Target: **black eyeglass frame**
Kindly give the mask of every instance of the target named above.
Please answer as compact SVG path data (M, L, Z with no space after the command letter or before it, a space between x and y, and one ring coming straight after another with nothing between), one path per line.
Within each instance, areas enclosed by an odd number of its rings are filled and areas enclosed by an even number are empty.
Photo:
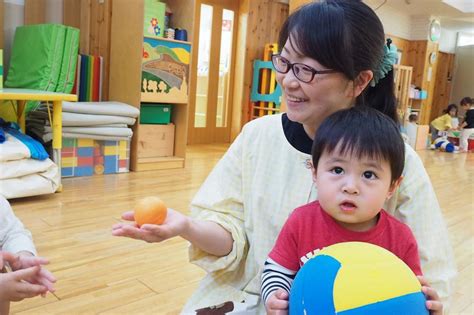
M317 70L310 66L302 63L292 63L287 59L279 54L273 54L271 57L272 63L275 70L279 73L285 74L289 72L291 68L296 78L300 81L306 83L310 83L314 78L316 74L326 74L339 72L339 71L331 69L325 70ZM294 70L294 66L303 66L307 68L311 71L311 76L310 80L306 81L307 80L302 80ZM276 64L276 58L279 58L286 62L288 66L286 71L282 71L278 70L275 64Z

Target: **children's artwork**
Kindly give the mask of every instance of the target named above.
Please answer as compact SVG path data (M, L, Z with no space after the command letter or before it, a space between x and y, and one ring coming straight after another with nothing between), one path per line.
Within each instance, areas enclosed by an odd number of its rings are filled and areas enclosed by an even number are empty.
M145 37L143 47L142 70L141 102L148 102L173 103L187 103L188 99L189 65L191 44L151 38Z
M166 8L166 4L161 2L158 0L145 0L144 5L144 36L155 37L163 37L164 33L165 14Z

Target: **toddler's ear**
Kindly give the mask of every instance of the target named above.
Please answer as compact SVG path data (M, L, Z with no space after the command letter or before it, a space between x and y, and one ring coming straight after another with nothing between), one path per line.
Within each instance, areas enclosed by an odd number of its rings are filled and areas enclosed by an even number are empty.
M311 169L313 182L316 182L317 175L317 171L313 164L311 160L310 160L306 162L308 163L307 164L311 167L308 167Z
M400 176L399 178L392 183L390 187L387 195L387 199L390 199L393 195L396 190L400 185L403 179L403 176Z

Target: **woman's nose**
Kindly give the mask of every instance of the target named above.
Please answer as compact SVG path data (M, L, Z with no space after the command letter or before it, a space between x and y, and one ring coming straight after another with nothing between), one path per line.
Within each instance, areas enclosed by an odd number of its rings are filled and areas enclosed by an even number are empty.
M291 68L287 73L283 74L278 74L281 76L281 80L280 80L282 87L288 87L295 88L299 86L299 81L294 74L294 73Z

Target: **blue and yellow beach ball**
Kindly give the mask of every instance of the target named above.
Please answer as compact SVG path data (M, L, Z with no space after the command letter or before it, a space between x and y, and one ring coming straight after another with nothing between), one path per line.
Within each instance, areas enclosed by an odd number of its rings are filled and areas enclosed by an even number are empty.
M429 311L425 307L425 297L421 290L421 285L412 271L405 263L392 253L385 249L368 243L356 242L348 242L333 245L323 249L305 263L296 276L291 289L289 310L291 315L301 314L316 315L381 315L428 315Z

